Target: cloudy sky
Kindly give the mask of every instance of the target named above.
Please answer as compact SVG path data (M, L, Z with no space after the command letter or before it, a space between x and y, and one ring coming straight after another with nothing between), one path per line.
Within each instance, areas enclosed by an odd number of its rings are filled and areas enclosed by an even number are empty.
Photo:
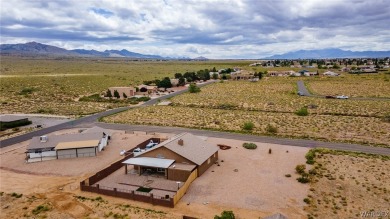
M33 41L62 47L68 49L82 48L102 51L108 49L125 49L138 53L177 57L182 56L194 57L203 56L210 58L258 58L303 49L339 48L353 51L374 50L390 50L390 0L160 0L82 0L69 1L65 0L50 1L46 0L0 0L1 43L23 43Z

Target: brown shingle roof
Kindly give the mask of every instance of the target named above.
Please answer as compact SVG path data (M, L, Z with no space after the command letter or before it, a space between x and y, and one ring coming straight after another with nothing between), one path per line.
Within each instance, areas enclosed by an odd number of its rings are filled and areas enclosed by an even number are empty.
M181 133L161 143L157 146L143 153L145 154L160 147L164 147L195 163L195 164L200 165L203 163L215 153L218 151L218 147L207 142L189 133ZM179 140L183 140L183 145L179 145Z

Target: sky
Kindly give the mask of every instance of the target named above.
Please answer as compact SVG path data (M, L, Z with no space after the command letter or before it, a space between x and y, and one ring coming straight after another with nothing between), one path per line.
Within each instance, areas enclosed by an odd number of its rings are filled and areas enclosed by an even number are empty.
M41 0L0 0L0 24L1 44L25 43L33 41L69 49L94 49L100 51L108 49L126 49L133 52L174 57L193 57L203 56L209 58L261 58L293 51L332 48L356 51L383 51L390 50L390 0L160 0L59 0L55 1Z

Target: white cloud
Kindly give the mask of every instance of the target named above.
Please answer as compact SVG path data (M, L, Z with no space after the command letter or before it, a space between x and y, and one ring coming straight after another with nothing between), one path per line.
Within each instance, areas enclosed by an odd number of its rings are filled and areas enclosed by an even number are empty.
M95 1L43 1L18 0L16 1L2 1L1 14L1 43L10 43L34 41L56 45L71 49L78 48L102 50L109 49L127 49L134 52L173 56L188 56L193 57L206 54L210 58L257 58L302 49L317 49L335 47L353 50L390 50L390 31L388 27L390 6L386 0L353 0L349 1L335 0L307 0L301 1L279 0L238 0L226 2L221 0L203 1L160 0L144 1L109 0Z

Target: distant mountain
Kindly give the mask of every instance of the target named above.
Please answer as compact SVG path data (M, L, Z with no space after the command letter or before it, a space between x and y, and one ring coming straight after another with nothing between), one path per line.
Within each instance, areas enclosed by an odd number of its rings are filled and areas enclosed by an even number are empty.
M146 55L138 53L132 52L124 49L122 50L107 50L103 52L106 53L110 54L111 58L113 56L125 57L140 58L160 59L166 58L156 55Z
M193 60L200 60L198 61L208 60L208 58L201 56L199 57L193 58Z
M68 50L61 48L53 46L43 44L35 42L31 42L23 44L0 44L0 54L7 55L34 55L57 56L75 56L98 57L121 57L134 58L157 59L172 59L172 58L155 55L148 55L132 52L124 49L122 50L107 50L103 52L95 50L76 49L72 50Z
M1 44L0 47L0 53L3 54L19 55L21 54L30 55L34 54L41 55L47 55L51 54L64 55L74 55L78 54L73 52L65 49L53 46L38 43L34 42L28 42L30 43L20 44Z
M265 58L268 59L307 59L311 58L315 59L334 58L373 58L390 57L390 51L364 51L356 52L347 50L335 49L324 49L320 50L301 50L293 52L291 52L279 55L275 55L270 57Z

